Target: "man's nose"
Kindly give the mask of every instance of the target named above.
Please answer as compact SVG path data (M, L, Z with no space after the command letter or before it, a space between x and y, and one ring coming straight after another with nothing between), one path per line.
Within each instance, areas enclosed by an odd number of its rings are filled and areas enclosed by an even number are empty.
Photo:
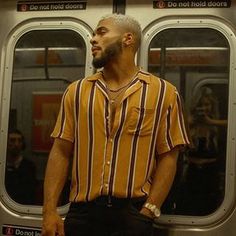
M19 146L19 142L17 141L16 140L13 144L14 147L18 147Z
M93 45L97 43L96 35L93 35L93 36L90 40L91 45Z
M90 40L90 44L93 45L94 43L94 38L93 36Z
M20 146L22 143L22 141L20 140L15 140L14 143L15 146Z

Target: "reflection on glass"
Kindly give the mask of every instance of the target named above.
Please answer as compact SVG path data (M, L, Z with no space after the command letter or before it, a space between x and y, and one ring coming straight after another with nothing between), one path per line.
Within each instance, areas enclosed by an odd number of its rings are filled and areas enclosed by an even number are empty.
M202 86L197 92L196 96L194 96L191 108L191 112L189 118L190 132L190 136L192 139L192 145L188 152L188 164L185 179L183 193L184 204L182 208L187 215L206 215L215 211L220 205L223 200L224 193L222 192L223 186L222 176L222 171L224 171L224 167L219 144L220 138L220 132L219 128L214 121L219 120L219 106L217 97L214 94L213 90L206 86ZM228 125L226 121L224 125Z
M12 83L11 94L11 101L9 117L9 130L17 129L23 131L24 139L27 144L24 150L20 148L20 141L17 141L13 150L18 150L17 165L21 167L17 173L13 172L13 157L12 152L9 148L13 146L11 137L13 135L9 133L7 157L9 161L6 168L6 174L5 179L6 189L10 197L17 202L23 204L41 205L43 200L43 179L49 150L51 149L52 140L50 138L50 134L54 126L58 111L59 111L61 97L68 84L76 80L84 77L86 53L86 46L82 37L76 32L69 30L39 30L29 32L22 36L17 43L14 52L14 59ZM63 205L68 202L70 182L69 178L60 199L59 205ZM23 160L24 166L22 168L19 160ZM20 192L20 197L16 197L17 192ZM12 180L18 175L18 179ZM19 175L25 176L22 179ZM18 188L14 187L18 183ZM31 178L28 174L32 174ZM25 180L26 182L18 182Z
M150 44L148 58L148 70L152 73L160 77L169 81L177 87L185 103L186 119L189 123L189 135L192 140L192 147L180 154L178 164L177 174L171 191L163 207L162 212L166 214L195 215L207 215L213 213L220 205L224 199L225 191L226 140L227 124L227 116L228 90L229 66L229 44L223 35L219 32L215 30L206 28L199 29L184 28L162 30L152 40Z

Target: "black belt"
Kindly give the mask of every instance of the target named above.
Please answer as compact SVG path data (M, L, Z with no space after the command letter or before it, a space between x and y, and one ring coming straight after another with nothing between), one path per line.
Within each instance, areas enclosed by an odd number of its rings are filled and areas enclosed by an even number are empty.
M98 205L110 207L115 206L123 206L127 205L131 203L135 203L144 202L146 199L146 197L128 198L119 198L111 196L101 196L97 198L94 201L95 204Z
M83 205L87 204L90 205L94 205L110 207L117 207L129 205L130 203L135 204L144 203L146 199L146 197L142 197L128 198L119 198L111 196L101 196L91 201L85 202L71 203L75 206L78 205Z

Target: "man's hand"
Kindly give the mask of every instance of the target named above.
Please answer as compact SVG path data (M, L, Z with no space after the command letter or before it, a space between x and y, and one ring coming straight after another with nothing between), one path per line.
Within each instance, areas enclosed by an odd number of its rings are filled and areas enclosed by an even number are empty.
M62 219L56 212L54 213L50 213L44 214L42 229L42 236L64 236L64 224Z

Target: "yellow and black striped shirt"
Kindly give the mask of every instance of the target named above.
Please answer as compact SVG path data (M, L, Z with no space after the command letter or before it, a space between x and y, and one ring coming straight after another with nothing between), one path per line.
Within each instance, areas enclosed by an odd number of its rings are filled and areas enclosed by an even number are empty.
M64 139L74 143L74 152L70 201L90 201L101 195L110 195L123 198L138 197L148 195L156 165L158 155L167 152L178 145L184 145L189 143L185 128L180 97L175 87L169 83L146 72L140 71L125 92L120 104L117 105L112 131L110 127L111 107L105 85L103 81L101 72L73 83L68 87L63 96L60 111L52 137Z

